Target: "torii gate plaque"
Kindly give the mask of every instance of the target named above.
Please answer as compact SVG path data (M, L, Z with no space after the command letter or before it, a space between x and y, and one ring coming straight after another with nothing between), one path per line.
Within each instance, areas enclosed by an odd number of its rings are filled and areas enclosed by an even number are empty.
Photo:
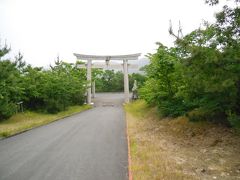
M95 55L90 55L80 54L74 53L74 57L75 55L77 59L82 60L87 60L87 81L89 81L91 83L91 74L92 60L106 60L106 61L108 64L110 60L123 60L123 64L124 80L124 87L125 103L128 103L129 101L129 89L128 70L128 60L138 60L138 57L142 54L138 53L137 54L119 55L109 55L105 56L99 55L101 56ZM91 84L88 86L87 93L87 103L90 104L91 104Z

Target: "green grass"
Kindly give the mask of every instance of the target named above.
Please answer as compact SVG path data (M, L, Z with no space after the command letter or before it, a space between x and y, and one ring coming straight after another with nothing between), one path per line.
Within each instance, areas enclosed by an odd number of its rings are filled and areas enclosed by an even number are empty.
M125 105L124 107L126 112L130 113L131 114L139 120L146 119L150 117L158 120L162 119L162 115L158 112L156 107L151 106L146 103L146 101L139 99L141 100L137 100Z
M125 109L126 111L131 113L132 114L137 117L142 118L146 116L151 112L148 111L152 108L148 107L148 106L145 101L141 100L136 100L138 101L135 101L131 103L125 105Z
M7 137L26 130L46 124L74 114L91 108L91 106L89 105L84 105L82 106L72 106L68 108L68 110L60 112L56 114L49 114L41 113L37 112L27 111L23 113L19 113L6 120L2 121L0 121L0 137Z

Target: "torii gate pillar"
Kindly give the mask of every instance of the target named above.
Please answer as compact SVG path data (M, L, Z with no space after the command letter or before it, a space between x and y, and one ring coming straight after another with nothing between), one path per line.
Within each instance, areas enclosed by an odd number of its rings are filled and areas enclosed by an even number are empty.
M95 83L95 79L92 83L92 98L95 98L95 85L96 87Z
M87 87L87 104L91 104L91 72L92 60L88 60L87 63L87 84L88 82Z
M129 103L129 86L128 71L128 60L124 59L126 60L123 60L123 64L124 76L124 91L125 103Z

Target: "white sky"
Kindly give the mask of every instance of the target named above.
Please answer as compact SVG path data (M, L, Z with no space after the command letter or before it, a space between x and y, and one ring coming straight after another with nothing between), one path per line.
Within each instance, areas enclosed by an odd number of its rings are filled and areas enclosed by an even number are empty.
M155 42L161 42L167 45L171 45L174 39L168 35L169 21L171 19L176 31L178 28L178 22L180 19L183 29L183 33L186 34L199 27L203 19L213 22L215 11L221 9L221 5L214 7L210 7L204 3L204 0L0 0L0 36L3 46L5 39L11 45L12 51L11 56L15 56L19 50L24 54L25 61L35 66L46 66L53 63L59 53L60 58L68 62L73 62L77 59L73 55L73 53L109 55L135 53L142 53L142 57L147 53L152 53L156 47Z

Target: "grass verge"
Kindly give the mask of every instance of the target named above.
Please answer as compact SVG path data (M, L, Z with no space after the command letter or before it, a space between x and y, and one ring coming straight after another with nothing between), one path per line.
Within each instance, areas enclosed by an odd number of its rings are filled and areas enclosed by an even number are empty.
M19 113L6 120L2 121L0 121L0 138L7 137L39 126L46 124L74 114L91 108L92 107L88 105L84 105L82 106L73 106L69 107L67 111L62 111L56 114L49 114L27 111L23 113Z
M206 122L189 122L186 117L181 117L173 119L169 118L161 118L157 112L156 108L148 107L144 101L138 100L125 106L127 122L128 124L128 133L130 141L131 167L133 178L137 180L160 179L168 180L189 179L240 179L240 156L238 156L240 147L240 140L239 135L233 133L231 129L218 125L210 124Z

